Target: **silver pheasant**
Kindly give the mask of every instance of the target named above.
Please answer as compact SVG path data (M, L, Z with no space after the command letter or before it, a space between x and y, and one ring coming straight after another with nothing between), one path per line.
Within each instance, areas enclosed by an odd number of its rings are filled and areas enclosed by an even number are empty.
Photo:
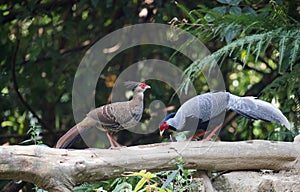
M216 120L217 122L212 123L217 126L221 124L219 116L227 110L232 110L243 116L254 119L259 119L267 121L279 123L284 125L288 129L290 129L290 124L287 119L278 108L271 104L267 102L257 99L254 97L241 97L231 94L227 92L216 92L214 93L208 93L199 95L192 98L185 102L178 110L175 115L171 115L166 118L164 122L162 122L159 129L162 135L165 130L170 129L177 131L183 131L187 130L192 126L188 126L186 122L191 122L198 123L193 127L202 127L201 124L206 126L209 124L207 122Z

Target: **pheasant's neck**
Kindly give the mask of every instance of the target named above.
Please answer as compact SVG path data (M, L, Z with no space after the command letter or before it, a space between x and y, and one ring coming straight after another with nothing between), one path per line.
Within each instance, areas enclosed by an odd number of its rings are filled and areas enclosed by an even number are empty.
M172 126L175 130L176 128L176 131L180 131L184 128L185 122L185 117L183 117L181 111L178 111L174 117L169 119L168 122L167 120L168 125Z
M130 102L129 102L132 109L134 110L134 107L136 110L140 110L140 108L143 108L143 99L144 97L143 92L135 92L131 101L130 99Z
M144 97L144 96L143 92L135 92L133 96L133 99L132 100L136 102L142 102Z

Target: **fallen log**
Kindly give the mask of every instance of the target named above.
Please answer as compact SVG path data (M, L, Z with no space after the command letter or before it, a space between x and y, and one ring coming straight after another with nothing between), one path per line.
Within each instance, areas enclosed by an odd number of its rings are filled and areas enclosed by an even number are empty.
M160 171L177 169L176 163L181 156L186 164L185 167L201 170L212 170L216 171L225 170L257 170L261 169L280 170L299 170L300 142L273 142L261 140L253 140L255 141L231 142L213 142L209 141L201 142L197 141L189 142L180 142L162 143L129 147L118 150L102 149L68 150L64 149L56 149L40 146L4 146L0 147L0 179L6 179L23 180L33 183L46 190L50 191L71 191L75 185L85 182L92 182L98 180L105 180L121 176L124 172L131 171L138 171L144 169L151 171Z

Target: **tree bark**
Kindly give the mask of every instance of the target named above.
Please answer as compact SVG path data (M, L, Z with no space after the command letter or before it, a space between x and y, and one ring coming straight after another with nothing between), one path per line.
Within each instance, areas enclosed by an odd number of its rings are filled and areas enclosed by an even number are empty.
M204 142L195 141L191 142L180 142L164 143L136 146L124 148L119 150L101 149L72 150L60 149L56 149L40 146L6 146L0 147L0 179L9 179L22 180L34 183L45 190L52 191L72 191L73 187L77 184L99 180L104 180L119 177L125 172L130 171L139 171L143 169L150 171L159 171L177 169L176 163L181 156L186 164L185 167L201 170L212 170L216 171L225 170L247 170L251 169L256 170L260 169L283 170L294 170L299 171L300 142L274 142L259 140L254 141L238 142L212 142L208 141Z

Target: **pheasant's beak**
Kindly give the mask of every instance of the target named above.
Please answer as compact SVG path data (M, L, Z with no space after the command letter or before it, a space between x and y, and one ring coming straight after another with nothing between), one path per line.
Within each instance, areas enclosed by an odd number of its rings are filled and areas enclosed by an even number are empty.
M162 138L164 131L164 130L160 131L160 135Z
M148 85L145 87L145 91L147 89L151 89L151 86Z

